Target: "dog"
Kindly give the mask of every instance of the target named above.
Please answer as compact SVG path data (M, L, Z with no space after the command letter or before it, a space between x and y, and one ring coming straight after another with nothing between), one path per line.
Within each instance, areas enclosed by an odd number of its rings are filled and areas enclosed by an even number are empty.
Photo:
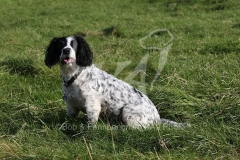
M55 65L59 64L63 80L62 86L63 98L66 102L67 106L67 117L73 118L77 116L80 110L81 111L87 114L88 124L92 125L96 124L100 116L106 116L110 118L121 120L126 125L130 127L137 128L142 127L146 128L154 124L168 124L172 126L180 127L185 124L160 118L160 116L155 106L147 96L127 83L117 78L98 68L92 63L93 59L93 54L87 42L80 36L74 35L75 36L61 37L52 39L46 50L44 63L50 68Z

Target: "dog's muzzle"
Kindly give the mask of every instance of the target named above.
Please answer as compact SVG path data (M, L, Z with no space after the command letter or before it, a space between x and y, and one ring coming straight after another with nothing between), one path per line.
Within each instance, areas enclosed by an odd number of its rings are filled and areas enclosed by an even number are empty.
M74 62L75 60L72 58L70 56L71 49L69 48L64 48L62 51L63 55L62 53L61 62L63 64L69 64Z

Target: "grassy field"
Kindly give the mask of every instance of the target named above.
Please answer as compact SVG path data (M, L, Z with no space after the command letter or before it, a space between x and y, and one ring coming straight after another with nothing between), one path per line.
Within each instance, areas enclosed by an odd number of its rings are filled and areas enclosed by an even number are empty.
M0 84L0 159L192 159L240 159L240 22L240 0L150 0L132 1L102 0L83 1L74 0L67 2L63 0L54 1L16 0L1 0L0 11ZM94 63L101 65L103 70L115 75L118 62L132 61L116 76L121 79L125 79L136 67L145 55L149 55L144 76L147 94L157 107L161 117L180 122L187 122L191 124L190 128L179 129L157 126L142 131L130 129L120 124L115 125L102 121L94 128L86 126L86 116L82 114L73 122L66 119L66 105L62 100L61 85L62 81L58 66L50 69L45 66L43 61L46 47L52 38L76 33L84 34L94 53ZM164 68L150 91L150 85L157 72L160 52L144 50L139 44L139 40L154 30L167 28L174 37ZM168 39L167 34L160 34L155 38L146 43L150 46L163 45ZM140 81L141 76L134 77L134 81ZM138 87L136 83L131 84Z

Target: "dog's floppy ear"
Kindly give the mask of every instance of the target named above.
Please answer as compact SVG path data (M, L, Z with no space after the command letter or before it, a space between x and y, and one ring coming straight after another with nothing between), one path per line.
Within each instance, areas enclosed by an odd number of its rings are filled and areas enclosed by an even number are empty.
M46 66L48 66L50 68L54 65L58 63L59 61L60 56L61 52L58 48L57 46L57 42L58 38L53 38L48 46L46 50L45 59L44 61Z
M78 44L76 54L76 64L82 67L86 66L90 66L92 63L93 58L93 54L89 46L85 40L80 36L76 35L75 38L76 39Z

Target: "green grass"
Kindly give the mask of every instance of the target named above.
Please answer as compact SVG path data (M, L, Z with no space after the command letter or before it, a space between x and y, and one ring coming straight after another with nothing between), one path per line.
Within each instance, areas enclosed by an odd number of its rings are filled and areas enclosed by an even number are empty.
M67 2L62 0L56 1L14 0L1 0L0 13L0 53L0 159L141 159L240 159L240 39L239 0L163 0L121 1L111 0L98 1L74 0ZM99 123L96 128L88 128L85 122L86 116L81 113L75 121L68 121L65 116L66 104L62 101L61 84L61 77L58 66L48 70L43 61L46 47L52 38L62 36L80 33L84 34L94 53L94 63L103 64L102 69L114 75L118 62L132 61L129 65L120 72L118 78L125 79L135 68L143 57L149 54L146 72L146 78L147 94L157 107L161 116L175 121L191 123L191 127L184 129L179 129L157 126L141 131L127 128L122 125L112 125L104 121ZM154 89L150 91L150 85L157 71L159 51L150 52L140 47L139 40L154 30L167 28L174 37L173 45L168 55L167 63L154 84ZM165 34L159 34L159 42L163 43L168 40ZM148 45L161 45L152 39L145 43ZM138 75L135 80L140 81Z

